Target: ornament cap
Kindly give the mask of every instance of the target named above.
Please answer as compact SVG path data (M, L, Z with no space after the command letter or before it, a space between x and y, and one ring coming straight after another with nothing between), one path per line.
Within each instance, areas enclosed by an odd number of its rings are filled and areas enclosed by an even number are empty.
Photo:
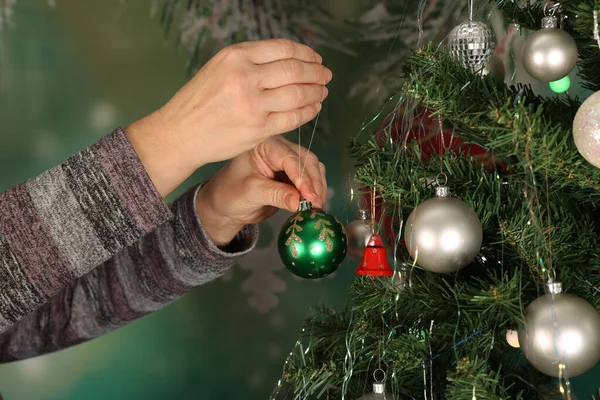
M359 209L357 212L357 219L360 220L369 220L370 218L369 211L364 209Z
M562 289L562 283L560 282L555 282L551 281L547 283L548 292L549 294L556 295L560 294L563 292Z
M547 29L558 28L558 19L554 16L547 16L542 18L541 26L543 29Z
M383 382L377 382L373 383L373 393L378 394L384 394L385 392L385 383Z
M435 188L435 196L438 197L449 197L450 195L450 188L447 186L440 185Z
M313 209L312 208L312 203L309 201L303 198L300 199L299 211L304 211Z

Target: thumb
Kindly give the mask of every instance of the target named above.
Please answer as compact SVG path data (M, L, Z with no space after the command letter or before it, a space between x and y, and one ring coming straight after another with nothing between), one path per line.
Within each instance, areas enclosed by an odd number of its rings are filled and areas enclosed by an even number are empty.
M257 195L256 202L261 205L268 206L272 206L277 208L284 209L294 212L298 210L300 195L297 189L291 185L269 179L261 179L261 182L257 185L255 192Z

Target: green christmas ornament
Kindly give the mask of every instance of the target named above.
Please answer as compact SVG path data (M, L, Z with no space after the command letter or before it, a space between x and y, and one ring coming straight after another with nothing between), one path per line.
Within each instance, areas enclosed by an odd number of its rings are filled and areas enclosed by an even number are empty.
M310 202L302 200L300 206L300 210L291 216L282 227L278 239L278 251L285 266L294 274L302 278L315 279L324 277L334 272L345 258L347 250L347 239L344 227L336 217L320 209L313 209Z
M571 83L570 80L569 76L566 76L558 80L550 82L549 85L550 89L554 92L558 94L566 92L569 88Z

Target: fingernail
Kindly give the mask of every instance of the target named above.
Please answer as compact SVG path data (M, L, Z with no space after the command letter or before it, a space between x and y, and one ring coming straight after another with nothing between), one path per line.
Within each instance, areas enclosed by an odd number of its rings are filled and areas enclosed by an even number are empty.
M322 108L322 103L318 103L317 106L317 112L319 112Z
M317 61L318 63L322 63L323 62L323 58L322 57L319 53L315 53L317 57Z
M323 94L322 101L327 97L328 93L328 88L325 86L323 86Z
M326 68L325 74L325 78L328 83L332 78L333 74L332 71Z

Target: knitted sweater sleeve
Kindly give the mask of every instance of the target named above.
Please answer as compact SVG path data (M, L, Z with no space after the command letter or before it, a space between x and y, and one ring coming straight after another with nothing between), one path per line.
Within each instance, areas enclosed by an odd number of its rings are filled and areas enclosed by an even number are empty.
M71 346L92 339L122 326L170 303L196 287L220 276L233 264L236 258L251 250L255 245L258 238L258 229L256 225L246 226L225 250L221 250L210 241L197 217L195 206L195 197L198 188L193 188L178 199L171 207L174 218L75 282L0 337L0 363L40 355Z
M72 156L64 163L20 185L0 194L0 333L4 332L59 293L75 281L161 225L172 217L172 213L155 188L123 131L118 129L94 145Z

